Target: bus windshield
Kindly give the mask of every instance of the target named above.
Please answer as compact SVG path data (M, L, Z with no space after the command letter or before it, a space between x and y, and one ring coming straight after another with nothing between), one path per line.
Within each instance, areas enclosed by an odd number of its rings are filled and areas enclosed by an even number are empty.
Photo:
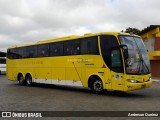
M126 45L127 45L128 49L128 53L129 55L127 59L125 60L126 72L126 73L131 74L146 74L150 73L150 64L147 51L141 38L137 37L129 36L119 36L119 37L121 44Z

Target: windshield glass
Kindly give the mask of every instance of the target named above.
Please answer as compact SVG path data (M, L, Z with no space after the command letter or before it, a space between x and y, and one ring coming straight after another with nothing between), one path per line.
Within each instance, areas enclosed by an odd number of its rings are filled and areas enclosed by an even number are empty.
M130 74L146 74L150 73L150 64L147 51L141 38L137 37L129 36L121 36L119 37L121 44L126 45L127 45L128 49L128 52L129 56L125 61L126 68L126 72Z

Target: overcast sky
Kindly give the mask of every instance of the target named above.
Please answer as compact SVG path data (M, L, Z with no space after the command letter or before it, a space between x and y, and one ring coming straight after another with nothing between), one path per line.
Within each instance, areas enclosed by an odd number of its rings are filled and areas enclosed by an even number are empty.
M146 28L146 27L154 24L159 25L160 23L160 0L0 0L0 51L6 51L7 48L13 45L17 45L38 42L36 41L71 35L83 35L84 33L88 33L93 32L91 33L106 31L118 31L124 30L128 27L134 27L140 29L140 30Z

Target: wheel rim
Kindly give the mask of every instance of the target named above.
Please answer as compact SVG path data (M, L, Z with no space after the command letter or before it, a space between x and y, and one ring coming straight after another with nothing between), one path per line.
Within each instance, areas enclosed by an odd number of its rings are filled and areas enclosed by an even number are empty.
M19 80L20 84L24 83L23 82L23 77L21 76L20 75Z
M27 84L30 85L31 85L32 82L31 77L27 77Z
M102 82L98 80L96 80L93 85L94 92L95 91L99 92L102 91Z

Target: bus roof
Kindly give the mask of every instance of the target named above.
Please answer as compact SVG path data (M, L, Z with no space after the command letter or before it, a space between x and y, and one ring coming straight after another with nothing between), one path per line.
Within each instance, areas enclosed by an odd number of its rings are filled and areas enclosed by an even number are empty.
M131 36L129 35L134 36L140 37L139 36L132 34L121 32L101 32L99 33L87 33L81 36L73 35L62 37L52 39L39 41L38 42L33 44L28 44L19 46L15 46L17 45L10 47L12 48L21 47L35 45L47 43L55 42L67 40L78 39L82 38L95 36L102 35L112 35L116 36L121 35L126 35Z

